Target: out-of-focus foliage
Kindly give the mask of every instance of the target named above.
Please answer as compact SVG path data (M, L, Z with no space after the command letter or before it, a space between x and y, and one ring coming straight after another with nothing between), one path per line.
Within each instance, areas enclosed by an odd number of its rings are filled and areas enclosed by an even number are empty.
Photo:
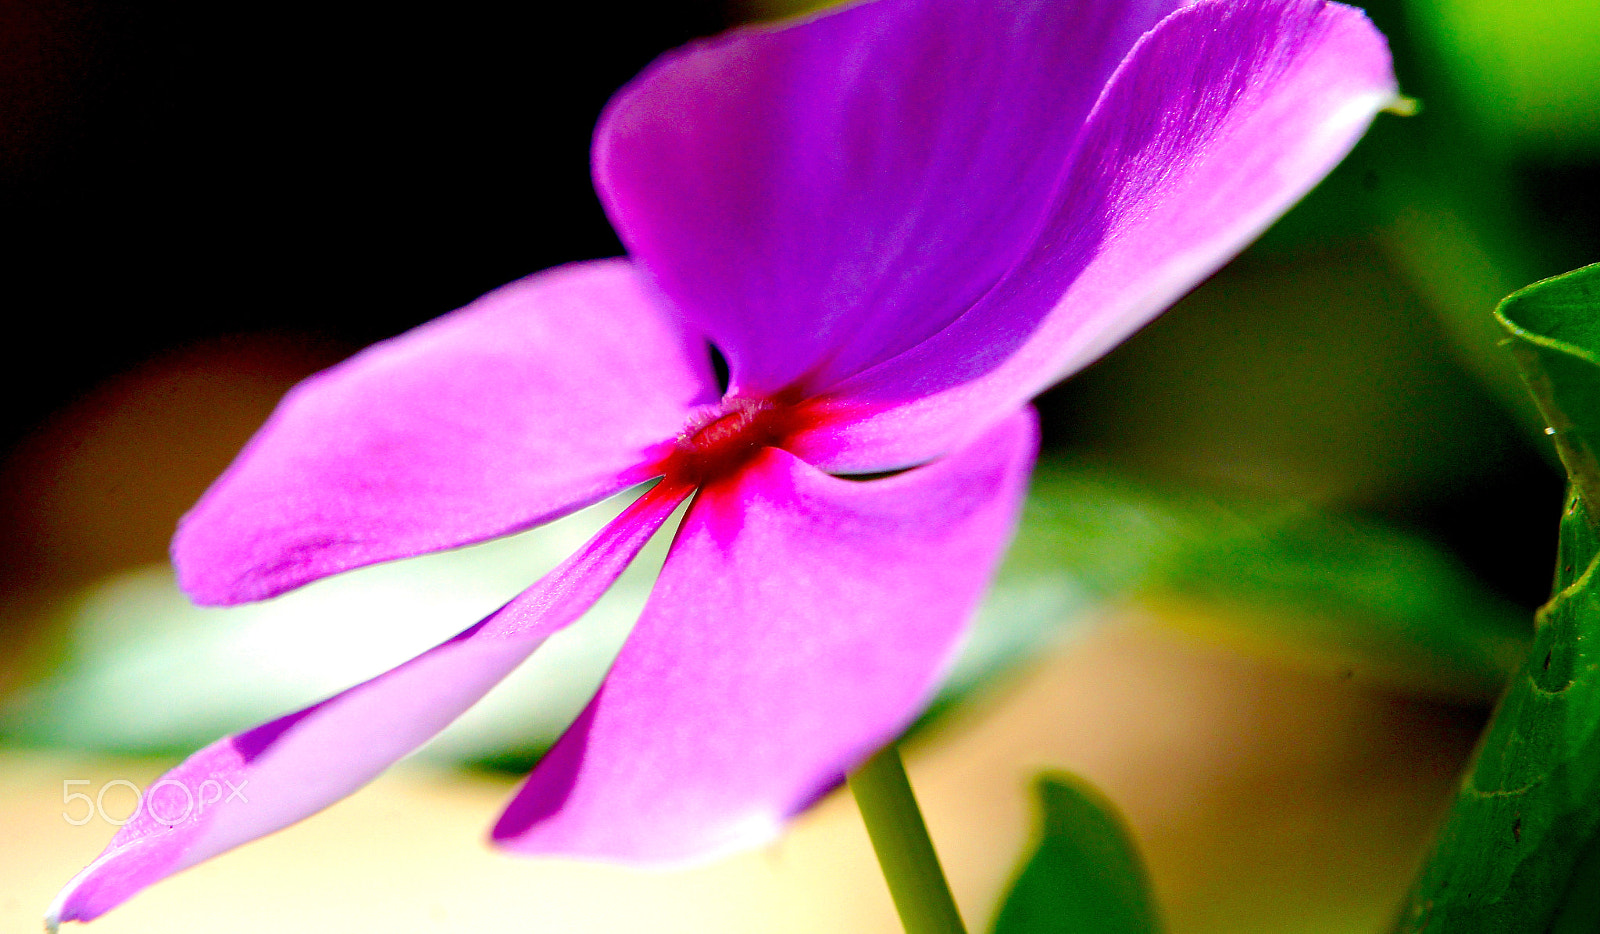
M1559 154L1600 148L1600 17L1591 0L1542 0L1536 3L1511 3L1504 0L1429 0L1413 4L1416 26L1438 55L1445 77L1464 97L1462 110L1474 130L1500 148L1535 149Z
M1420 878L1401 924L1404 932L1443 931L1459 934L1594 930L1600 926L1600 902L1596 898L1596 833L1600 828L1600 584L1596 578L1600 554L1600 470L1593 453L1600 442L1600 264L1532 286L1508 298L1498 313L1520 367L1553 435L1569 475L1569 496L1560 525L1558 563L1552 598L1540 612L1535 642L1488 730L1431 859Z
M1451 559L1416 539L1379 526L1330 518L1292 514L1244 526L1210 544L1178 556L1162 577L1162 589L1186 605L1169 615L1238 643L1336 674L1439 697L1481 702L1496 696L1525 653L1528 641L1526 619L1520 609L1486 592Z
M1110 473L1045 467L1038 474L1025 525L1007 565L1015 576L1046 575L1048 567L1068 568L1103 599L1129 594L1167 620L1239 646L1302 663L1329 674L1359 677L1400 690L1462 700L1486 701L1496 695L1525 652L1528 625L1520 609L1487 590L1442 550L1390 526L1316 514L1304 508L1143 487Z
M1484 701L1499 690L1526 641L1519 611L1480 586L1441 550L1401 531L1252 502L1230 501L1143 485L1101 468L1044 465L1036 478L1015 543L934 708L935 714L1046 646L1081 632L1108 604L1139 598L1171 620L1238 645L1411 692ZM510 540L346 574L259 605L222 611L190 607L164 571L143 571L90 589L72 611L73 651L62 670L24 695L0 721L0 735L17 742L132 752L178 752L329 693L393 664L489 612L566 553L611 512L613 503ZM434 758L524 767L560 733L592 692L643 603L665 550L662 539L571 632L562 634L426 750Z
M995 921L994 934L1155 934L1162 929L1142 861L1128 832L1112 804L1080 778L1060 773L1041 775L1035 785L1042 810L1040 841L1013 883Z
M569 554L618 511L615 501L577 513L528 534L464 549L353 571L265 602L227 609L196 608L178 589L169 569L151 566L90 586L63 611L69 639L65 659L54 674L23 693L0 715L0 735L14 743L132 754L184 754L221 736L327 696L401 662L491 612ZM422 755L436 760L459 761L541 751L581 710L637 616L665 552L665 542L658 539L579 623L552 638L527 664L425 748Z

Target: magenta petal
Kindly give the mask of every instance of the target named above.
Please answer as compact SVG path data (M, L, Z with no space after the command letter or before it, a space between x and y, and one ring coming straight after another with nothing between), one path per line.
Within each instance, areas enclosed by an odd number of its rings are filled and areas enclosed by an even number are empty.
M629 250L729 356L736 388L761 395L799 383L808 392L885 359L937 331L978 299L1025 251L1085 117L1108 77L1138 37L1178 4L1176 0L875 0L784 25L742 29L667 55L616 97L602 117L593 148L596 186Z
M494 829L495 840L517 852L661 861L701 858L760 843L913 719L941 679L1012 533L1036 447L1036 418L1026 409L944 460L889 478L864 483L827 476L782 451L769 450L734 481L702 491L680 530L651 600L595 700L535 770Z
M536 525L601 499L651 476L647 466L684 425L689 409L717 398L703 339L689 339L627 261L611 260L561 267L510 284L451 314L365 351L295 387L233 465L185 518L172 545L181 585L200 604L225 604L264 598L329 574L364 564L470 543Z
M148 788L141 810L116 835L104 853L64 888L50 909L49 922L92 920L151 884L231 848L283 828L349 795L444 728L516 667L549 636L579 617L610 585L690 490L659 485L645 494L571 558L496 613L452 639L386 673L309 708L217 742L192 756Z
M1387 44L1360 11L1316 0L1204 0L1170 15L1134 49L1096 107L1055 200L1054 211L1021 264L958 321L912 350L832 388L817 406L818 428L796 439L794 451L836 473L875 470L919 462L957 445L1003 413L1104 353L1229 259L1322 178L1351 148L1377 112L1396 97Z

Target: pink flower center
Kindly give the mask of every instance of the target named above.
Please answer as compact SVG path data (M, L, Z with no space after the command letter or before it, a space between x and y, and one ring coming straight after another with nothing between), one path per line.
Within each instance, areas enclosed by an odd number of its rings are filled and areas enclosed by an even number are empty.
M661 463L661 469L669 482L705 485L733 476L766 447L780 447L795 427L796 408L785 400L746 397L728 399L693 416Z

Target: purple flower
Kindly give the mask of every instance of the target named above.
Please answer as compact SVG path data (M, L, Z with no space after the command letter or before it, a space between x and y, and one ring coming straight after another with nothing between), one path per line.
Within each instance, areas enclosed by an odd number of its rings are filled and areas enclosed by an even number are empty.
M209 746L173 770L142 811L59 897L52 917L88 921L161 878L300 819L349 794L441 729L596 599L681 502L693 498L648 605L597 696L526 781L494 828L495 842L517 852L654 861L696 859L761 842L910 721L938 684L1012 530L1036 446L1031 397L1108 350L1241 248L1337 163L1396 90L1384 41L1358 10L1316 0L876 0L786 25L738 30L664 56L609 103L593 145L595 185L632 258L577 264L534 275L309 379L298 387L179 527L173 553L183 588L207 605L262 599L342 570L525 530L654 478L662 478L576 555L490 617L410 662L319 704ZM726 353L732 386L720 394L706 343ZM839 475L904 471L869 481Z

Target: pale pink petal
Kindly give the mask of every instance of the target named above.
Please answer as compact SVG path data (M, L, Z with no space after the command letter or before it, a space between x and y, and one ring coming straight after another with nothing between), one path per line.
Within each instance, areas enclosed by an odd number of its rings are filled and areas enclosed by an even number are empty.
M741 475L704 490L688 512L650 602L595 700L535 770L496 826L495 840L519 852L660 862L708 857L770 839L786 821L911 722L939 683L1013 530L1036 447L1036 419L1025 409L944 460L889 478L863 482L829 477L780 450L768 450Z
M1113 70L1135 41L1180 0L875 0L783 25L741 29L666 55L617 96L602 117L593 148L596 186L629 251L729 357L735 389L757 394L822 387L917 343L967 309L1020 257L1041 218L1085 116Z
M183 520L172 545L181 585L200 604L225 604L268 597L309 581L359 565L456 546L524 529L587 505L652 476L648 467L683 426L688 410L718 395L703 339L689 339L627 261L611 260L562 267L510 284L451 314L365 351L296 387L230 468Z
M960 444L989 422L1110 349L1230 258L1321 179L1351 148L1377 112L1395 99L1396 87L1386 43L1360 11L1316 0L1204 0L1170 15L1132 52L1089 119L1088 130L1055 197L1054 212L1021 265L954 324L906 353L831 388L814 407L816 428L796 439L791 450L836 473L878 470L919 462Z
M384 674L311 707L218 742L198 752L150 786L140 812L114 836L106 851L66 886L50 909L49 922L92 920L153 883L229 849L292 824L350 794L437 733L491 689L553 633L573 621L598 598L691 490L662 484L647 492L573 557L493 615L449 641Z

